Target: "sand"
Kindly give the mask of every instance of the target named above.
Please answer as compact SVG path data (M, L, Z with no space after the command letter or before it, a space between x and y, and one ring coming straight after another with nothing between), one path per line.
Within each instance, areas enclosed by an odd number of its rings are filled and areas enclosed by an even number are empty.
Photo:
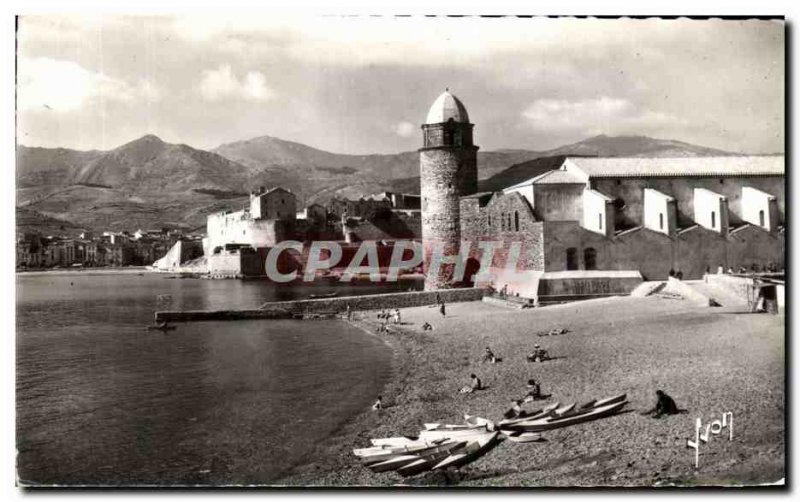
M433 307L402 309L403 327L383 336L395 351L393 379L383 393L387 408L377 412L367 409L317 449L310 462L294 469L281 484L328 486L381 486L401 484L431 486L633 486L754 484L776 482L784 477L784 317L779 315L738 313L736 308L709 308L674 299L619 297L525 310L511 310L481 302L448 305L446 319ZM478 460L456 471L404 478L395 473L376 474L361 466L350 450L369 445L369 438L416 434L425 422L461 423L464 412L498 421L512 399L523 396L528 378L540 379L543 393L553 395L549 401L535 403L535 407L557 400L563 404L628 393L628 413L544 433L545 442L521 444L504 441ZM705 424L721 417L724 412L734 413L733 441L729 440L727 429L700 446L700 469L695 469L694 451L685 444L693 438L697 417ZM648 418L637 413L655 405L655 389L664 389L687 413L659 419ZM525 357L537 342L557 359L542 363L528 363ZM488 388L472 394L458 394L474 371ZM355 323L374 332L376 312L357 313ZM487 344L503 361L495 364L480 362ZM565 335L538 337L535 332L564 327L571 331ZM420 327L427 320L435 329L424 333Z

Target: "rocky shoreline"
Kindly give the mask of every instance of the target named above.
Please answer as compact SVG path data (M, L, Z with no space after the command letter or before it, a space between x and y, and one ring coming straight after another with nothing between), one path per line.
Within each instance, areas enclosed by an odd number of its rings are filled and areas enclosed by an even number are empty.
M389 333L379 335L395 350L393 376L383 392L386 409L377 412L368 409L341 428L338 434L319 446L306 464L298 466L276 484L319 486L642 486L752 484L776 482L784 477L784 321L782 316L738 313L698 307L684 301L629 297L598 300L514 312L480 302L449 305L446 319L430 306L403 309L403 326L391 325ZM626 392L630 402L626 413L584 424L547 432L543 443L514 444L505 441L479 460L456 471L432 473L406 479L394 473L376 474L361 466L350 450L369 445L369 438L416 434L425 422L459 423L466 412L497 421L512 399L524 393L524 382L531 377L541 381L543 391L562 403L580 402ZM700 417L705 425L725 412L732 412L736 424L733 441L716 435L701 446L700 469L695 469L693 452L685 443L694 437L695 420ZM647 418L636 412L652 407L655 388L665 389L688 413L660 419ZM556 359L543 363L528 363L524 356L535 343L543 344ZM486 390L466 395L457 393L475 371L487 386ZM374 335L379 322L374 312L358 312L355 323ZM483 347L488 346L504 361L494 364L480 363ZM559 327L569 328L568 334L537 338L535 332ZM424 321L434 325L434 331L421 331Z

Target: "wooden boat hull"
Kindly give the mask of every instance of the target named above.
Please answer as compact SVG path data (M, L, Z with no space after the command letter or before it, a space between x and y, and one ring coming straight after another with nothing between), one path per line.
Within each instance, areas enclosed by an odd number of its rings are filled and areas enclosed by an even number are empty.
M499 422L498 425L502 427L526 421L536 420L548 417L554 413L558 408L560 403L556 402L540 410L533 412L522 417L511 419L506 419Z
M455 451L467 445L465 440L460 442L455 442L421 451L416 454L400 455L369 466L375 472L381 472L400 469L413 464L418 464L414 469L409 470L409 472L414 471L419 467L424 466L418 461L432 461L436 459L435 463L446 457Z
M382 453L367 455L361 457L362 462L368 465L388 460L395 457L403 455L414 455L418 457L424 455L445 451L449 451L460 443L457 441L452 441L439 445L435 445L424 447L409 448L404 450L390 450ZM466 444L466 441L461 441L465 444Z
M465 447L463 452L450 455L440 462L432 467L432 470L442 470L450 467L457 468L467 464L475 460L488 451L498 437L499 432L492 432L477 440L471 442Z
M486 427L480 427L464 430L454 430L450 431L434 430L420 431L420 440L430 441L446 439L451 440L474 436L479 436L487 433Z
M621 401L623 402L614 403L598 408L594 408L586 412L567 417L551 417L538 420L522 422L508 426L506 428L513 431L526 432L537 432L565 427L605 417L617 413L628 401Z
M511 435L506 435L506 439L516 443L540 442L544 441L542 437L539 433L531 432L525 432L517 434Z

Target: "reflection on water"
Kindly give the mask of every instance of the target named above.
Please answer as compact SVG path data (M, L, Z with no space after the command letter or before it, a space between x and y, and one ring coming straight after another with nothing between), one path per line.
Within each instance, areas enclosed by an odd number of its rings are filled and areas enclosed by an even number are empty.
M166 334L142 329L152 321L154 309L185 309L253 308L268 300L304 297L310 292L325 293L335 286L278 288L264 282L214 281L190 279L168 279L158 275L69 275L46 274L17 277L17 423L18 473L23 482L77 484L213 484L268 483L309 454L315 443L331 434L342 422L367 407L389 376L391 353L381 341L339 321L247 321L187 323ZM348 288L357 294L374 288Z

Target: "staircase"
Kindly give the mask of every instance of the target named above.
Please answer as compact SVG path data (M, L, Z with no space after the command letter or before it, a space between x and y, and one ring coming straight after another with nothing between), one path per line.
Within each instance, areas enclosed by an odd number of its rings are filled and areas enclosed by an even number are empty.
M510 296L505 299L497 296L484 296L482 301L496 306L515 310L534 307L534 301L526 298L518 297L512 297Z
M633 290L630 294L630 296L635 297L645 297L656 293L662 290L666 286L666 282L662 281L647 281L643 282Z

